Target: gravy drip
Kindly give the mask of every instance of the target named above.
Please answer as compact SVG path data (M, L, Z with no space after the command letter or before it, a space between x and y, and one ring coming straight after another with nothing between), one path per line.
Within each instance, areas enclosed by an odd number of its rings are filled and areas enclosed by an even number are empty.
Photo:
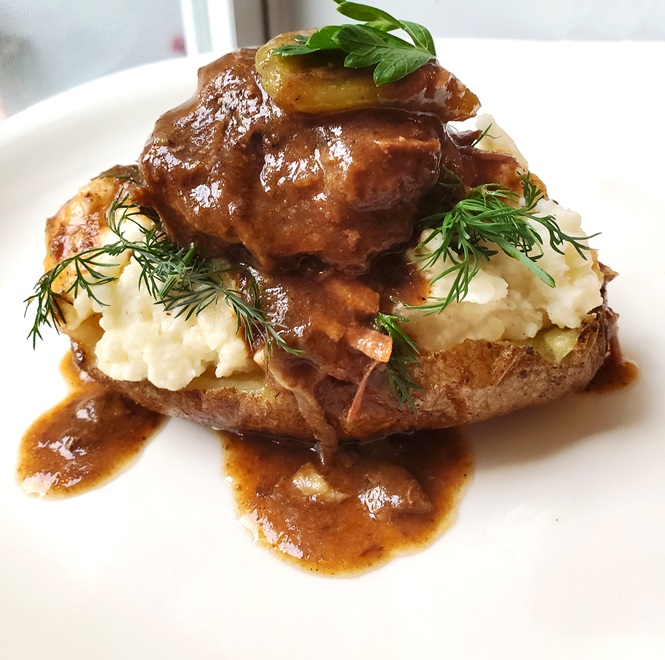
M221 433L225 449L225 469L239 509L241 524L249 530L259 542L280 557L304 569L331 575L358 573L381 565L396 555L420 549L430 544L452 524L460 500L472 473L472 456L461 432L454 429L391 436L373 443L341 445L325 467L318 463L314 449L300 443L272 440L261 436Z
M60 403L37 419L25 434L20 445L17 477L26 493L51 498L75 495L107 482L136 458L147 442L160 426L164 417L134 403L117 393L106 389L75 366L70 353L61 362L61 371L71 389L69 395Z
M636 380L639 374L639 369L635 363L630 360L626 359L622 352L617 334L615 333L610 339L610 350L604 362L594 377L586 388L586 391L602 393L614 391L621 389L630 385Z

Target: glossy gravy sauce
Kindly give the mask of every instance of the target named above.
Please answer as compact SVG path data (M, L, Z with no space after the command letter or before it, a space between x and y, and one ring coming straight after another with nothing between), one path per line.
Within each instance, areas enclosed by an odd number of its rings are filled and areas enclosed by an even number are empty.
M78 494L107 482L136 458L148 441L161 425L164 417L134 403L122 396L103 387L75 366L70 353L61 362L61 371L72 391L63 401L37 419L24 435L20 447L17 473L19 481L26 493L51 498Z
M610 348L609 353L599 370L586 388L586 391L601 393L619 390L633 383L637 378L639 374L639 369L635 363L630 360L626 359L622 352L616 332L610 339Z
M220 433L223 440L226 479L234 493L242 525L251 532L256 540L280 557L304 569L329 575L349 575L377 567L395 556L427 547L453 523L460 500L474 470L470 448L459 428L395 435L370 443L344 445L322 466L314 445L247 434ZM21 440L17 476L26 493L52 498L78 494L107 482L136 458L165 418L101 386L76 367L69 353L61 362L61 370L72 391L62 402L36 420ZM617 338L612 338L610 354L586 390L596 392L612 391L631 384L638 376L638 366L623 357Z
M337 575L361 572L384 563L396 555L420 549L434 541L453 522L460 499L471 478L473 462L469 446L458 428L396 435L371 443L342 445L324 467L319 463L314 448L301 443L271 440L261 436L221 433L225 449L225 471L237 502L241 524L251 532L256 540L282 558L310 571Z

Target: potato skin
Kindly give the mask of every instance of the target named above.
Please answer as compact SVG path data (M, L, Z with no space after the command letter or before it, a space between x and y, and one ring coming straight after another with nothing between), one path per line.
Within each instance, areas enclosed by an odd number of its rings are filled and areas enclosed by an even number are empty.
M354 385L325 379L317 391L319 400L324 401L328 419L335 426L340 439L371 440L391 433L450 427L479 421L552 400L584 388L599 369L609 350L609 341L615 331L616 316L606 305L592 311L584 320L576 348L558 363L547 360L531 347L514 345L507 342L467 341L449 350L420 355L421 367L412 373L423 389L413 392L417 415L406 408L400 409L388 391L384 373L377 369L369 380L359 411L351 420L347 414L356 392ZM252 379L241 381L230 379L207 382L205 387L190 386L176 392L158 388L147 381L133 382L113 380L97 369L94 350L101 332L96 318L92 317L75 329L63 328L71 337L74 355L78 365L97 380L148 408L170 416L181 417L212 428L271 434L312 441L314 434L300 412L293 394L274 383L268 374L259 373ZM112 177L103 177L88 184L48 222L46 234L47 268L81 250L98 244L104 225L104 212L122 185ZM613 275L610 270L603 270L607 282Z
M550 362L529 346L468 340L450 350L425 354L421 359L421 367L413 372L422 389L414 393L417 416L407 409L400 409L388 393L381 373L370 383L357 416L350 422L346 416L355 392L351 386L327 380L319 394L329 404L329 419L337 428L340 440L371 440L391 433L450 427L479 421L550 401L582 389L589 383L602 364L609 350L609 341L615 330L616 316L607 306L595 310L586 317L576 348L559 363ZM307 441L313 441L313 433L299 411L293 394L272 383L269 375L242 386L220 386L209 389L189 388L174 392L158 388L146 381L138 382L116 381L100 372L94 364L94 342L79 335L73 342L74 355L79 366L101 382L148 408L170 416L181 417L212 428L279 435Z

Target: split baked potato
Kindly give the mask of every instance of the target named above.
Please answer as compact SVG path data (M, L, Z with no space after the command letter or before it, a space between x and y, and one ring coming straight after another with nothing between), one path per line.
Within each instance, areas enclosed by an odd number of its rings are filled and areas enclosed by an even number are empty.
M431 56L408 75L379 89L369 69L347 69L328 50L311 60L279 57L283 45L302 50L304 37L288 35L259 50L233 52L201 69L196 96L159 118L136 167L114 167L87 184L47 224L46 274L37 285L38 321L58 326L71 337L77 364L99 381L151 409L212 427L319 440L333 449L338 440L368 440L392 433L463 425L557 398L586 387L608 354L616 318L604 302L604 285L609 276L588 246L577 216L553 203L510 139L492 122L464 132L449 123L475 116L478 98ZM307 96L303 81L319 80L319 91ZM438 327L422 319L436 310Z
M354 406L357 385L327 379L320 385L320 396L329 402L325 413L341 439L367 440L397 432L450 427L482 420L553 400L584 388L590 381L608 354L611 337L615 330L616 315L604 304L588 313L579 328L558 333L564 337L564 350L550 351L543 331L531 342L467 340L447 350L425 352L409 370L418 386L413 392L414 409L398 405L386 386L384 373L379 368L370 375L360 405ZM265 433L312 441L313 430L303 416L294 393L282 387L272 378L270 368L252 363L249 369L219 379L209 370L195 378L184 388L172 390L157 386L146 379L135 381L114 379L99 369L95 349L104 332L99 323L101 314L92 312L82 320L76 318L72 307L66 306L64 330L71 337L74 357L78 365L97 380L150 409L214 428ZM45 265L48 270L61 261L103 243L106 232L106 213L122 184L107 175L88 184L47 223L46 256ZM73 274L67 271L57 283L58 290L64 293L71 285Z

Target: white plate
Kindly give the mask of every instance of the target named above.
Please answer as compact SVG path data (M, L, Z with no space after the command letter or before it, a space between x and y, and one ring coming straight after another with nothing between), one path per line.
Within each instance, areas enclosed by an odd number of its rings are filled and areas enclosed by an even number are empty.
M203 429L175 420L149 445L137 463L109 485L71 500L46 502L24 497L13 478L19 437L34 418L65 394L56 366L68 347L63 337L50 336L34 353L27 341L22 302L41 271L43 223L81 184L108 166L135 160L157 114L186 98L194 90L196 62L169 62L132 71L71 91L0 124L0 224L2 239L3 432L0 447L0 656L4 658L215 658L219 657L336 658L505 657L518 658L665 657L665 415L663 342L665 271L662 264L664 145L662 121L644 116L660 99L653 88L653 63L665 61L665 44L598 44L450 41L439 44L442 61L481 95L485 105L514 137L556 199L584 213L586 230L604 232L595 242L604 260L622 274L610 287L610 302L621 315L621 338L626 353L641 365L641 378L632 388L603 396L582 395L471 428L477 468L454 527L430 548L354 579L325 579L293 569L254 545L238 524L221 470L221 449L215 436Z

